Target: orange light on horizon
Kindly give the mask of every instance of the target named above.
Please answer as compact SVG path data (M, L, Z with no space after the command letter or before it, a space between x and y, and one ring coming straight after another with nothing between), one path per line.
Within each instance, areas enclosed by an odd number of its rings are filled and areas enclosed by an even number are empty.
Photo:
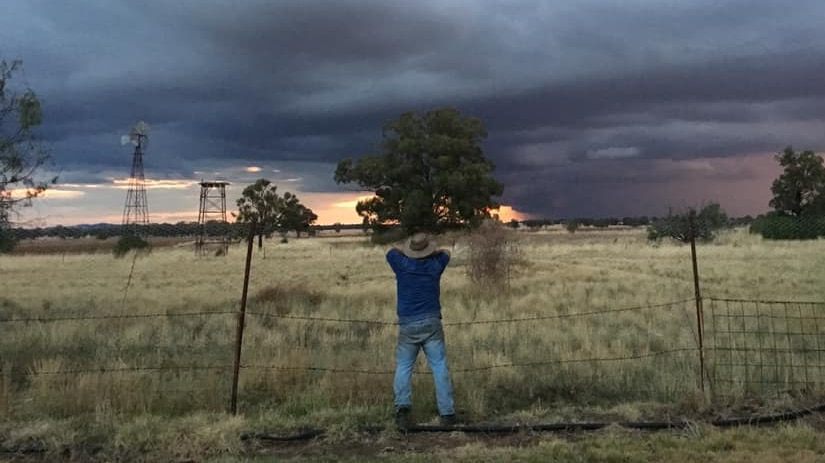
M165 180L145 179L144 182L146 189L185 189L198 184L198 182L194 180ZM131 178L122 178L120 179L112 179L112 183L116 189L128 189Z
M373 195L360 195L354 199L343 201L336 202L331 205L332 207L341 208L349 208L354 210L357 205L357 203L361 201L366 201L376 196Z
M46 189L35 196L38 198L61 199L75 199L85 195L85 191L54 189ZM35 190L23 188L19 188L17 189L7 190L3 192L5 196L16 199L26 198L29 194L29 192L34 192Z
M518 221L526 220L531 218L530 215L519 211L510 206L506 205L501 205L498 210L492 210L490 215L498 215L500 221L504 222L508 222L514 219Z

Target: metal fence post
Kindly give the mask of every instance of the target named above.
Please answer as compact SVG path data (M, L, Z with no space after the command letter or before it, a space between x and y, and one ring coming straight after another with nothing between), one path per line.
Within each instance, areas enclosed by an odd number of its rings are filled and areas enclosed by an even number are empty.
M689 230L691 254L694 285L697 322L700 366L700 388L703 393L705 390L704 380L706 372L704 349L704 326L703 303L700 286L698 268L695 239L696 235L696 215L695 210L691 210L689 214Z
M237 396L241 356L243 340L243 335L245 323L245 317L251 262L254 240L257 224L254 219L251 224L247 241L247 252L240 310L238 318L233 375L230 410L233 415L237 413Z

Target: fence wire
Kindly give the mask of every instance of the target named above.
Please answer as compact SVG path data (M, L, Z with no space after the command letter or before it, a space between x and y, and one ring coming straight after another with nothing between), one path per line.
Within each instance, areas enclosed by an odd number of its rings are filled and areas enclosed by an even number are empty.
M756 301L732 299L710 299L708 304L710 321L706 327L708 333L711 374L715 386L713 391L721 395L762 395L801 394L821 390L825 380L823 354L825 347L825 304L812 302Z
M546 383L548 379L566 375L565 381L587 381L592 389L619 382L641 398L647 393L660 398L696 388L698 347L689 315L695 301L683 300L674 302L603 310L513 318L444 321L452 366L459 388L465 375L503 370L524 370L504 376L529 383L529 390L546 386L556 392L564 385ZM820 390L825 380L825 315L825 303L750 300L706 298L705 346L711 393L720 396L802 394ZM391 321L310 316L298 316L249 311L250 332L240 367L247 379L244 393L299 390L318 382L317 374L392 376L392 340L397 323ZM117 383L119 388L132 384L147 394L169 395L228 390L232 363L206 364L191 361L199 356L228 359L233 345L225 339L222 345L199 344L106 346L104 334L91 351L104 358L117 359L121 365L81 356L63 368L53 369L33 358L28 362L6 358L0 366L4 378L25 395L25 389L38 381L41 388L52 382L70 392L70 383L38 378L65 377L84 378L114 376L114 381L98 380L100 389ZM534 346L523 352L508 352L507 342L543 333L552 339L569 329L611 326L610 317L627 317L612 326L628 328L644 321L646 312L660 319L667 313L674 327L687 336L652 342L664 336L646 331L635 346L620 346L621 355L593 355L601 351L610 351L611 338L592 338L580 351L557 349L544 352ZM77 315L1 319L0 323L13 326L16 334L27 329L37 331L50 325L81 322L96 323L118 320L140 323L150 320L166 320L222 316L228 336L237 318L238 311L207 311L183 313ZM187 387L140 386L140 382L122 375L170 375L187 382ZM668 391L667 381L651 388L632 382L643 377L648 385L657 381L648 375L670 376ZM192 388L204 374L213 378L213 388ZM268 345L255 336L278 332L277 344ZM146 355L160 354L164 363L157 365L146 364ZM422 360L416 374L419 378L429 374ZM644 362L662 357L667 360L644 366ZM607 365L619 363L633 365L614 369ZM265 371L281 373L279 378L260 373ZM274 319L282 325L266 325L265 321ZM368 325L367 330L359 330L358 325ZM123 364L131 355L133 364ZM577 366L585 369L559 370ZM283 377L287 373L302 377Z
M1 269L0 280L14 281L11 273L42 271L51 286L70 299L64 302L32 286L20 298L10 289L0 294L0 412L26 415L79 413L107 404L122 411L226 409L235 366L239 368L242 407L301 403L325 406L390 403L397 321L391 319L393 278L374 250L354 242L330 240L321 246L290 243L289 255L256 250L240 364L233 364L243 259L241 246L232 246L229 256L206 256L177 248L179 238L153 255L114 260L107 256L65 253L55 256L56 242L25 243L34 251ZM755 240L775 239L782 227L804 227L804 239L814 225L788 219L721 225L716 218L698 214L692 225L686 217L673 217L657 231L675 242L698 238L698 280L693 281L688 246L662 244L662 239L641 249L639 238L622 228L618 238L593 238L605 230L598 225L583 225L575 231L525 230L524 239L542 252L524 259L542 267L533 275L530 265L508 274L498 297L451 298L462 310L445 307L443 325L458 402L471 403L479 410L514 410L562 399L578 403L616 403L636 400L670 402L700 390L703 377L707 392L717 397L805 395L822 392L825 381L825 303L815 285L789 286L785 274L796 268L816 269L816 241L774 247L754 258ZM415 368L416 396L431 396L432 383L422 355ZM455 253L451 272L460 274L468 265L468 256ZM367 271L346 261L370 258L375 266ZM328 287L318 289L302 282L309 274ZM295 277L289 275L300 264L313 268ZM541 292L555 283L555 290L556 301ZM697 328L697 299L705 312ZM476 312L474 304L500 307ZM373 284L369 299L358 295ZM710 257L722 247L725 253L721 258ZM528 294L535 287L542 296ZM704 293L694 293L694 282Z

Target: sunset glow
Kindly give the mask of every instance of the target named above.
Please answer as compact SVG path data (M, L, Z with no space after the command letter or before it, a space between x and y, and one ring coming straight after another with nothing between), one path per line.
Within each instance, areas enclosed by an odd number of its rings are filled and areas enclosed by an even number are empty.
M499 209L495 211L492 211L493 214L497 214L502 222L508 222L514 219L518 221L526 220L532 218L527 214L519 211L510 206L506 205L501 205Z
M48 189L37 195L37 198L62 199L74 199L82 197L86 194L84 191L56 189ZM23 188L6 191L11 198L19 199L25 198L30 191L33 191Z
M162 180L146 179L144 182L146 189L185 189L198 184L198 181L192 180ZM120 179L113 179L112 183L116 188L123 189L128 189L130 180L130 178L124 178Z

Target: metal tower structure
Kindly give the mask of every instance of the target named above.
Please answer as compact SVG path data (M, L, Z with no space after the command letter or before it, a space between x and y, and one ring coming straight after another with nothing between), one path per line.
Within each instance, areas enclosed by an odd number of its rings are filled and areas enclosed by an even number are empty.
M217 181L201 181L200 202L198 223L199 225L199 234L196 244L196 249L200 254L205 254L207 247L212 247L217 248L216 252L225 255L228 253L229 241L227 234L228 228L221 230L218 236L209 233L208 226L210 222L214 223L227 224L226 197L226 187L230 182Z
M133 154L127 195L123 213L122 224L125 231L137 232L139 228L144 227L149 224L149 215L145 184L145 177L143 163L143 156L148 140L148 125L141 121L133 126L128 136L124 136L122 140L126 143L131 142L135 146Z

